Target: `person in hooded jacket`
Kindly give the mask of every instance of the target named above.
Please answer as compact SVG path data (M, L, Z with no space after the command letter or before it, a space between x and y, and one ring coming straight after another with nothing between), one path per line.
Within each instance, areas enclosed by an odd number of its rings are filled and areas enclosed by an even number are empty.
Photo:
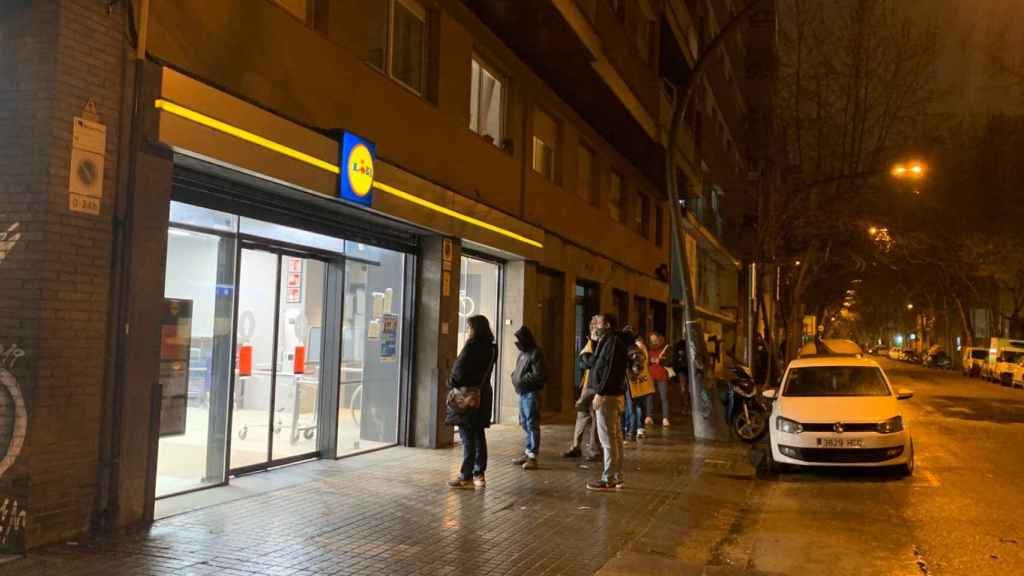
M494 336L486 317L479 315L468 318L468 337L454 364L448 383L449 389L480 387L480 401L478 407L461 412L448 405L446 413L446 424L458 426L463 452L463 459L459 476L447 483L451 488L482 488L486 485L485 476L488 458L485 431L491 424L493 393L490 376L498 354Z
M512 376L512 382L516 391L520 398L520 423L526 435L524 455L513 462L514 465L522 466L524 470L536 469L541 440L540 425L540 393L547 379L542 352L529 328L523 326L515 332L516 346L520 350Z

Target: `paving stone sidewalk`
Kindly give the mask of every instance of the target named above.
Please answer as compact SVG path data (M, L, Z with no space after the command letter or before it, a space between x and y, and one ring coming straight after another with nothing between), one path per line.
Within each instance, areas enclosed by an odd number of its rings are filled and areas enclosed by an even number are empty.
M688 423L680 421L671 429L656 428L648 439L625 448L626 489L616 493L594 493L584 490L585 481L598 477L599 464L583 470L575 460L563 460L556 455L568 444L569 426L544 426L541 469L527 472L509 464L521 451L522 432L512 427L494 427L489 434L490 459L487 488L474 491L452 491L444 485L459 466L459 450L392 449L326 464L311 482L164 519L147 531L103 540L45 548L11 563L0 564L0 575L38 576L131 575L313 576L318 575L438 575L593 574L667 513L665 505L679 499L704 465L729 461L709 459L709 447L695 445L688 433Z

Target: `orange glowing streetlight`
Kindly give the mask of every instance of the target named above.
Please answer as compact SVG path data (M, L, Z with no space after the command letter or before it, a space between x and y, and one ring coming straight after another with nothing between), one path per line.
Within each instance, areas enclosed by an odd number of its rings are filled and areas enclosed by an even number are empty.
M907 162L894 164L889 172L894 178L904 180L918 180L922 179L926 176L928 168L927 164L921 161L916 160Z

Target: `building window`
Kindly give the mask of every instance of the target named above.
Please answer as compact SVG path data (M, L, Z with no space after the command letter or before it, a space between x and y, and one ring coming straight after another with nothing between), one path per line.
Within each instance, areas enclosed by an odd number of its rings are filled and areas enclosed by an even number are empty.
M663 246L664 240L664 209L660 204L655 207L655 241L657 246L659 247Z
M624 0L609 0L609 4L613 13L620 18L625 18L625 4Z
M588 203L592 203L595 196L595 178L596 156L595 152L591 148L581 143L578 147L577 164L577 185L576 187L578 195Z
M639 194L634 215L634 226L638 233L645 238L649 238L649 223L650 201L647 194Z
M370 2L368 62L420 95L424 94L426 85L428 22L426 10L415 0L390 0Z
M533 144L532 167L534 171L542 175L550 182L556 182L556 152L558 148L558 140L559 128L556 120L541 110L535 110L533 128Z
M472 60L471 73L470 129L482 136L496 146L502 146L504 111L504 83L500 76L493 69L474 57Z
M611 182L609 192L609 214L614 221L621 222L623 209L623 180L621 175L614 171L611 171Z
M645 63L649 63L652 59L654 55L654 43L656 35L656 26L657 24L646 3L640 3L637 13L637 25L636 38L637 48L641 58Z

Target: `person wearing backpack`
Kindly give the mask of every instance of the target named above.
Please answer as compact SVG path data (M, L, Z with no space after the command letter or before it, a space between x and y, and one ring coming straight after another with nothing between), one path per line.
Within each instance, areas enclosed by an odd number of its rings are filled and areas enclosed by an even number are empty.
M457 357L448 382L449 391L446 403L446 424L458 426L463 452L463 457L459 476L447 482L449 487L460 489L482 488L486 485L485 476L488 455L485 431L491 424L493 393L491 377L497 354L494 336L486 317L478 315L468 318L468 339Z
M523 326L515 332L516 343L519 353L512 376L512 382L519 397L520 423L526 435L524 455L512 462L526 470L536 469L541 440L540 421L540 393L547 379L542 352L529 328Z

